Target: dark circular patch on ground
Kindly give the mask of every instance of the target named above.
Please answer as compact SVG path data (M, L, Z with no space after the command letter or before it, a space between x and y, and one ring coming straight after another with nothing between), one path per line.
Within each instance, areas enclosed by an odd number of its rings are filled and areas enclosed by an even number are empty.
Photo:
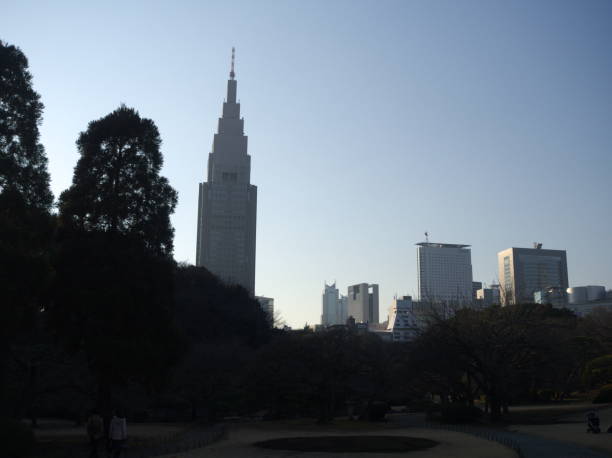
M400 436L372 436L364 435L362 436L327 436L305 437L294 437L273 439L255 443L255 446L268 449L300 451L307 452L322 452L341 453L360 452L395 453L413 451L426 449L436 446L438 442L424 438Z

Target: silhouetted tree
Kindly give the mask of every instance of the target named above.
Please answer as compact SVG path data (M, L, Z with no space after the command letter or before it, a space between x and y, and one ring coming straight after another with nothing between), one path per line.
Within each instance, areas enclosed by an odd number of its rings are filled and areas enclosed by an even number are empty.
M334 417L349 401L357 407L356 413L368 418L375 401L387 401L392 365L389 355L389 346L373 334L361 334L354 329L338 326L320 332L300 331L280 335L262 349L252 363L246 377L252 408L268 408L271 416L286 417L301 415L315 416L320 424L332 421Z
M466 379L472 381L488 399L492 420L497 420L513 398L526 391L544 387L554 387L556 362L569 359L567 350L568 340L575 325L576 317L567 311L553 309L552 307L527 304L488 308L484 310L462 309L449 319L441 318L434 319L429 329L419 338L420 344L436 350L428 354L431 362L428 371L446 378L449 388L453 385L452 376L457 377L455 383L463 384ZM457 393L450 392L446 394L456 397Z
M179 330L187 350L176 370L171 390L191 407L192 418L205 415L212 421L222 412L238 408L243 392L239 382L243 374L243 369L253 355L254 350L267 342L271 332L269 319L257 301L252 298L243 287L224 284L205 268L182 264L177 267L175 274L175 314Z
M0 333L0 416L8 411L6 387L7 366L15 339L23 339L33 326L43 305L43 296L50 277L50 272L47 255L52 231L52 223L49 213L53 198L49 188L49 176L47 172L47 161L43 147L40 143L38 127L41 121L43 105L38 94L32 89L32 77L28 70L28 62L24 54L16 47L0 41L0 302L1 306Z
M14 193L19 196L21 201L30 208L34 208L46 211L50 209L53 199L49 186L49 178L44 147L40 144L38 126L42 120L42 112L44 108L39 95L32 87L32 77L28 70L28 60L19 48L0 41L0 193L12 195Z
M170 215L174 210L177 200L177 193L159 173L163 162L160 150L161 139L157 128L152 120L140 117L136 110L122 106L112 113L98 120L90 122L88 129L80 134L77 145L81 156L75 168L72 186L60 196L60 217L63 224L79 231L105 233L112 237L122 235L140 239L147 249L155 255L171 256L173 248L173 229L170 222Z
M112 399L113 387L131 381L143 382L149 387L158 385L169 376L171 364L176 360L180 348L172 315L174 262L171 257L174 236L169 217L176 204L177 194L159 174L162 163L160 149L161 139L153 121L141 118L135 110L122 106L110 114L90 123L87 130L80 134L77 144L81 156L76 166L72 186L60 196L58 251L55 266L57 273L53 311L53 326L59 336L74 350L82 349L86 352L89 364L97 379L99 407L108 413Z

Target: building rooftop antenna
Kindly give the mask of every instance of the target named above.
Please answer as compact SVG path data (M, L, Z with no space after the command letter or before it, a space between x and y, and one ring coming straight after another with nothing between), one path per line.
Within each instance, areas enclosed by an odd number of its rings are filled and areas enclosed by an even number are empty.
M429 243L429 232L426 230L424 233L426 239L426 243Z
M235 47L232 47L231 63L230 78L233 80L235 77Z

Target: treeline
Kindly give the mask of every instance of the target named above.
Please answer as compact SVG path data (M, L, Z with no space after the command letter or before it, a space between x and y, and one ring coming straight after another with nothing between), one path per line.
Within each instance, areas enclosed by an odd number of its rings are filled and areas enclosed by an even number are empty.
M0 341L0 417L16 419L61 416L79 421L95 406L107 417L113 407L121 407L132 421L152 419L207 419L246 415L273 418L312 416L325 423L342 414L368 419L380 419L392 403L430 410L456 421L472 418L481 412L474 404L480 398L492 420L500 419L512 404L563 399L574 393L604 386L600 400L610 400L612 373L612 314L601 311L582 319L568 311L530 304L480 310L460 309L450 320L432 313L429 326L408 343L391 343L351 326L333 327L317 333L307 329L291 332L271 329L269 318L243 288L225 285L203 268L176 264L172 257L174 232L169 220L177 201L177 193L160 173L162 165L161 139L155 123L125 105L88 125L77 140L78 159L71 186L61 194L55 205L50 191L46 156L38 138L43 106L33 87L25 55L16 47L0 42L0 290L1 298Z

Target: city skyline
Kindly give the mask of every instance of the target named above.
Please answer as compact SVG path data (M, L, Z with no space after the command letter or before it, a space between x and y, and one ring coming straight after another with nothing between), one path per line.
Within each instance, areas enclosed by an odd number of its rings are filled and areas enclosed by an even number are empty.
M122 5L123 21L109 21L119 3L95 6L25 2L7 7L2 19L3 40L21 48L28 58L35 88L46 106L40 137L48 154L54 197L69 186L77 156L74 141L90 120L99 118L124 103L155 121L161 132L165 164L162 172L179 192L179 203L172 221L175 228L175 259L195 263L197 185L206 173L206 159L226 80L229 49L236 45L253 164L253 182L259 185L256 294L273 297L282 317L293 327L320 320L321 285L326 278L338 278L344 286L364 282L380 284L381 320L394 294L417 296L416 265L413 246L427 229L435 240L472 244L473 279L489 283L498 280L496 253L508 247L527 247L537 240L546 248L566 250L570 286L589 284L611 286L610 185L612 134L612 66L607 49L611 4L595 1L580 7L568 2L464 3L442 2L444 6L391 1L338 3L268 2L270 12L244 1L228 7L187 4L175 7L160 5L143 11L144 4Z

